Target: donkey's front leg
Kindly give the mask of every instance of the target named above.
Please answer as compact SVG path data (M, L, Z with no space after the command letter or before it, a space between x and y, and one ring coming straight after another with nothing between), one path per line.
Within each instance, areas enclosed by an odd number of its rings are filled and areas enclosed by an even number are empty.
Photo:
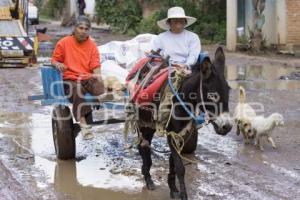
M141 155L143 163L142 165L142 169L141 170L145 180L146 184L148 190L154 190L155 188L155 186L150 174L150 169L152 164L151 153L151 146L150 148L151 143L155 130L148 128L140 128L141 134L142 132L143 139L138 146L139 154Z
M168 180L168 184L170 191L170 195L171 199L178 199L180 195L178 190L176 186L176 175L174 162L172 154L170 154L169 161L169 169Z
M173 146L174 145L170 145L171 152L171 156L173 157L175 168L176 174L179 181L180 187L180 199L183 200L187 200L188 198L186 190L184 178L185 176L185 168L183 162L181 158L176 151Z

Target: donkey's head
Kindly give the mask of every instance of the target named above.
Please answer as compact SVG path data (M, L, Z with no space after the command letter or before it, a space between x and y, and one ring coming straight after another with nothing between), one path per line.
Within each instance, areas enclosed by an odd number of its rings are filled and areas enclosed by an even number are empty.
M233 124L229 114L229 96L230 88L225 78L224 72L225 70L225 57L223 49L220 46L215 53L215 58L213 62L207 56L201 63L197 63L193 68L193 72L190 78L189 78L183 83L181 91L185 93L197 92L197 100L193 102L198 105L197 106L202 112L206 112L209 116L209 121L212 123L217 134L226 135L231 129ZM184 100L189 101L188 98Z
M202 82L202 89L200 84L199 96L199 100L204 103L201 107L201 111L207 111L209 115L211 124L212 123L217 134L224 135L231 131L233 125L229 113L229 98L230 88L225 78L225 57L223 49L220 46L215 53L215 58L212 63L209 58L205 58L198 68L200 71Z

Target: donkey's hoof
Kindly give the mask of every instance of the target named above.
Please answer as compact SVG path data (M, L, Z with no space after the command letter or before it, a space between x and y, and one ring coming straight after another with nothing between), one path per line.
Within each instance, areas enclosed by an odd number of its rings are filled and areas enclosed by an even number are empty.
M148 190L155 190L155 185L152 179L151 178L147 178L145 179L146 183L146 186Z
M173 199L180 199L181 197L180 196L180 192L178 191L171 191L170 194L170 198Z
M180 199L183 200L188 200L187 193L185 192L183 193L182 191L180 194Z

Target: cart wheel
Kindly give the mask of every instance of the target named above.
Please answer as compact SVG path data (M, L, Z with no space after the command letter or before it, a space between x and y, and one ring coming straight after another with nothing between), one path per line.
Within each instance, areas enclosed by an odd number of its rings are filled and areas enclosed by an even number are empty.
M196 151L197 146L198 136L198 132L196 128L194 128L193 131L186 136L186 139L185 144L182 150L182 153L185 154L190 154L194 153L195 149Z
M52 128L53 138L56 154L58 159L66 160L69 159L73 159L75 158L76 148L73 123L72 116L70 110L67 106L63 106L59 105L60 106L55 106L52 113Z
M93 122L93 116L92 111L88 113L85 117L87 124L92 124Z

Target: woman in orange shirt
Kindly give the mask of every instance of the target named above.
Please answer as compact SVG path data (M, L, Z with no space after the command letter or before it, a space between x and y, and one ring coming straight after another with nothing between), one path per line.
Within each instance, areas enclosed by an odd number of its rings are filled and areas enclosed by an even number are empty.
M104 85L100 75L100 62L99 53L96 44L90 39L89 34L91 24L88 18L84 16L80 16L77 20L72 35L67 36L58 41L54 50L52 57L52 65L61 71L63 74L65 93L73 104L73 114L76 120L80 122L81 130L84 139L91 139L94 137L91 131L91 127L87 125L85 116L91 112L91 106L86 104L84 100L84 95L87 93L98 96L104 93Z

